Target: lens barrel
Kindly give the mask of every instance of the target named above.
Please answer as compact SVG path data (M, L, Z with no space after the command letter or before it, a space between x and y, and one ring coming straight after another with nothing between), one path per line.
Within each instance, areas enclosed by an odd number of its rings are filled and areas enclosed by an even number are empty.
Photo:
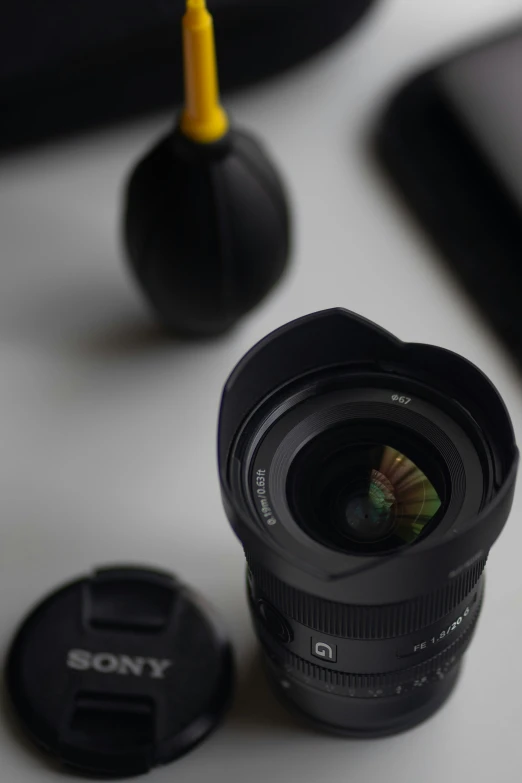
M451 693L480 615L484 591L484 570L490 549L504 527L512 504L518 460L512 424L498 392L478 369L455 354L433 346L406 344L369 322L344 310L328 310L293 322L264 339L240 363L227 382L222 401L219 435L219 466L224 504L230 521L245 550L248 566L248 597L271 685L290 708L328 730L354 736L379 736L406 729L431 715Z

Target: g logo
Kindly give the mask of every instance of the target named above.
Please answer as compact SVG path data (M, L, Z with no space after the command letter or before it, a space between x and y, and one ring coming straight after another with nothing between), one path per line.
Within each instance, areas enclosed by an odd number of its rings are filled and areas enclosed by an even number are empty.
M336 645L332 645L316 638L312 638L312 656L331 662L337 662L337 649Z

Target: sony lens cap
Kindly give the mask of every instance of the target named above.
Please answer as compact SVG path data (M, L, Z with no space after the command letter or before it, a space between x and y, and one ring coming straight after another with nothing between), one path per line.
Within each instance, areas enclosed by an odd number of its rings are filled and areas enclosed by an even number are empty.
M14 710L33 739L65 765L86 773L115 777L138 775L182 756L214 729L230 702L233 688L233 658L231 648L212 611L202 600L168 573L119 567L99 570L92 575L69 584L45 599L24 622L10 650L7 668L7 687Z

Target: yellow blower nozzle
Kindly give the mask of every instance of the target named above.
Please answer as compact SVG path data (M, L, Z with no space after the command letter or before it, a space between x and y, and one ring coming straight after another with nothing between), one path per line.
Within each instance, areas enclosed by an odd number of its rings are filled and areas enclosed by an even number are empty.
M187 0L187 9L183 19L183 36L185 79L185 108L182 114L180 126L182 134L196 142L208 144L219 140L227 133L229 126L228 117L220 103L214 33L213 19L207 8L205 0Z

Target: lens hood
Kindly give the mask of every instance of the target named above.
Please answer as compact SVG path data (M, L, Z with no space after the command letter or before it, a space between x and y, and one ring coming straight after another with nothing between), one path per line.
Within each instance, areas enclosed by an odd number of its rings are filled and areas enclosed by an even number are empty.
M502 399L487 377L472 364L454 353L434 346L403 342L366 319L342 309L332 309L307 316L282 327L257 344L236 367L225 385L220 414L218 452L220 477L226 511L236 532L247 552L255 552L256 561L296 589L310 592L310 578L314 594L333 601L345 601L348 588L351 603L362 605L396 603L432 592L469 572L474 563L485 560L490 548L502 531L512 505L518 462L518 454L512 424ZM384 557L352 555L336 551L308 538L294 526L266 525L253 513L245 491L245 461L237 456L251 434L252 421L267 420L281 400L292 395L293 389L313 382L320 376L352 373L389 378L389 388L400 390L400 380L406 379L428 390L467 417L482 434L489 456L492 488L477 514L461 514L449 529L430 535L415 545ZM400 393L395 406L400 407Z

